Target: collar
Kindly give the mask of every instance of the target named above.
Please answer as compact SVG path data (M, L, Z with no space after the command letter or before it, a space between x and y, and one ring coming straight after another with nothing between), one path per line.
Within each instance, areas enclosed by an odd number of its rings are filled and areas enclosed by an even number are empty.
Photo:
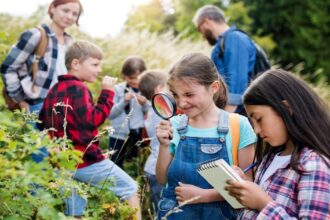
M230 29L228 29L219 36L218 39L220 39L226 36L228 33L237 29L236 25L232 25L228 28Z
M55 36L55 34L51 29L49 26L49 25L43 23L43 24L40 25L45 29L48 36L51 37ZM64 32L64 37L67 38L71 38L71 35L66 32Z
M58 76L58 80L61 81L67 81L71 80L80 81L80 82L82 81L75 76L70 74L64 74L66 75L62 75Z

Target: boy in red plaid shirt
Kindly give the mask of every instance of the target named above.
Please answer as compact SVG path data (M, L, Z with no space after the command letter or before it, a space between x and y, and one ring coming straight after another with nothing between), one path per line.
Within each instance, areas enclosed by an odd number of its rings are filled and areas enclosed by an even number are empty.
M104 156L101 150L99 141L92 141L98 134L98 128L105 120L109 116L113 103L115 78L104 76L102 83L102 90L96 105L93 103L93 99L91 93L83 82L95 82L99 73L101 72L101 61L103 57L101 49L89 42L85 41L76 41L67 49L65 60L65 65L69 71L67 75L58 76L58 83L53 86L49 92L45 100L39 116L41 123L37 125L40 130L53 128L57 131L49 131L50 137L63 137L65 133L73 144L75 149L83 152L83 162L79 165L74 177L77 181L87 182L97 187L101 187L100 182L106 180L107 177L115 179L115 186L108 188L123 199L127 199L129 204L139 210L139 200L137 194L137 185L135 181L111 161ZM82 216L86 205L86 201L74 194L74 198L70 198L66 200L67 205L65 214L75 216ZM136 215L140 220L140 210ZM64 125L66 120L66 128Z

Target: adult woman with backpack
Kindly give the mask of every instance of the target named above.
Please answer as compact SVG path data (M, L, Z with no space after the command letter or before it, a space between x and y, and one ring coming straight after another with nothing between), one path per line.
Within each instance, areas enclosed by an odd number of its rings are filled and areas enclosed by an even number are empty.
M4 96L8 106L11 110L16 108L25 109L30 112L38 112L42 105L43 101L52 85L57 82L57 77L67 73L64 60L66 48L73 42L72 38L64 31L76 23L78 25L79 18L83 10L82 6L79 0L53 0L49 6L48 11L51 21L50 25L43 24L39 27L32 28L23 32L16 43L9 52L1 67L1 71L5 89Z

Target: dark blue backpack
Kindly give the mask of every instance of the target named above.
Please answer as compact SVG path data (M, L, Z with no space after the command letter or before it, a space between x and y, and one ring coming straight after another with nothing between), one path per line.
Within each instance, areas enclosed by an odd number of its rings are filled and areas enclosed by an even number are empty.
M271 65L271 64L264 50L256 43L251 39L252 42L256 50L256 55L255 64L250 76L250 81L256 78L257 76L270 69ZM220 46L220 50L219 57L222 58L224 54L224 50L225 44L224 46L225 38L226 37L222 37L221 39ZM238 29L234 29L233 31L239 31L247 35L247 33L242 30Z

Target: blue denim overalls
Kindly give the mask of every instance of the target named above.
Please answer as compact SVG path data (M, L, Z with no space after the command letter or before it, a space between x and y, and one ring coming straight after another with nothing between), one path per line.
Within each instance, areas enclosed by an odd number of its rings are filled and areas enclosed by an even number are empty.
M229 163L225 140L225 137L229 130L229 116L227 112L220 110L218 128L219 138L213 138L191 137L185 136L188 127L188 117L184 116L180 122L177 129L180 136L180 140L173 159L168 169L168 181L167 185L162 192L162 198L158 204L159 211L158 216L158 220L159 220L171 209L172 209L179 204L176 200L175 189L178 185L179 182L190 184L206 189L213 188L202 176L197 173L197 169L201 163L222 158ZM226 219L236 219L236 212L227 202L223 201L224 202L217 202L186 205L181 208L183 212L174 213L167 217L168 220L184 219L191 220L208 220L215 219L219 220Z

